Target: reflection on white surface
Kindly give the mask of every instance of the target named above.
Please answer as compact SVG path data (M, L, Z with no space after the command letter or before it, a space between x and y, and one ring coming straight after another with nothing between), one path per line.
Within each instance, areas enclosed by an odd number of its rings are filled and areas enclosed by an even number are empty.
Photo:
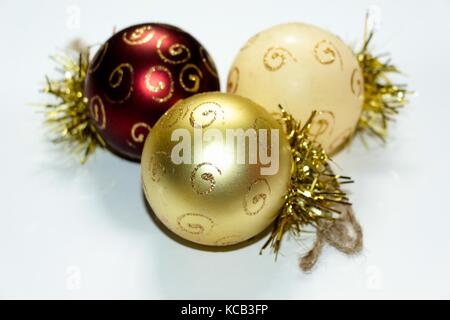
M450 135L447 84L443 77L450 73L448 55L450 43L443 40L449 32L450 25L446 22L450 4L445 1L434 1L432 6L425 2L393 1L224 1L211 6L207 0L198 1L202 11L194 10L190 1L129 1L125 12L121 2L91 1L47 1L33 3L16 1L0 1L0 24L9 31L3 33L0 59L3 63L0 78L2 156L0 160L0 298L299 298L450 298L449 216L445 201L448 197L450 174L448 168L450 151L446 140ZM216 61L224 88L229 65L245 40L260 30L281 22L298 21L313 23L333 31L349 43L361 36L365 9L370 3L381 7L382 23L374 41L380 52L392 51L395 62L409 75L408 81L420 94L401 114L386 148L376 146L368 151L358 142L335 159L344 172L352 176L357 182L349 187L354 208L365 231L365 249L361 256L349 258L326 246L314 273L304 274L298 270L298 254L305 250L292 241L285 245L276 263L268 252L259 257L260 242L236 251L217 253L196 250L174 241L157 227L147 211L140 186L139 164L126 161L101 150L84 166L65 158L45 138L40 116L27 103L43 101L37 90L53 67L47 56L79 36L92 45L110 36L114 25L118 29L143 21L163 21L176 24L192 33L205 45ZM79 20L73 20L77 10L67 10L71 6L79 7Z

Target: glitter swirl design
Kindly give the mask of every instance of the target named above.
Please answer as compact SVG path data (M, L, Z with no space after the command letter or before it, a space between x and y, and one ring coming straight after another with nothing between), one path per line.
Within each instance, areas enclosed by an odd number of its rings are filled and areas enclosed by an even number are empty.
M191 57L191 53L189 49L184 45L179 43L171 44L168 48L168 52L170 57L166 55L163 51L166 47L164 43L168 36L164 35L158 39L156 49L157 47L157 52L161 59L165 62L171 64L179 64L187 62Z
M217 78L218 78L218 74L216 70L216 68L214 62L211 57L205 49L206 48L200 47L200 49L199 50L201 59L205 67L211 75L212 75Z
M295 62L297 62L297 60L293 54L288 50L281 47L271 47L266 50L263 59L263 63L266 69L270 71L276 71L280 69L287 63L288 59L290 59Z
M311 124L311 126L309 132L310 136L314 138L315 139L319 137L325 135L323 134L331 135L334 129L335 123L335 116L333 112L329 111L318 111Z
M169 158L167 153L164 151L156 151L150 158L148 166L148 169L150 173L151 180L154 182L159 182L164 175L165 175L167 170L163 163L159 160L163 157Z
M260 35L260 33L258 33L256 34L250 38L247 42L240 50L240 52L241 52L247 49L253 45L256 41L257 39Z
M102 99L97 95L93 97L92 97L90 101L90 107L92 116L97 125L98 128L102 130L106 128L106 114L104 105Z
M170 128L174 126L180 119L185 117L189 111L189 107L184 106L178 106L174 105L169 111L167 111L161 119L161 126L165 128Z
M150 133L151 129L150 125L144 122L140 122L133 125L131 131L131 136L133 141L139 143L143 143L148 134Z
M129 45L136 46L136 45L140 45L148 43L154 36L154 32L151 26L145 26L137 28L130 34L129 34L125 31L122 35L122 37L123 41Z
M248 186L247 191L244 197L243 203L243 207L246 214L251 216L256 215L265 207L268 196L271 194L271 190L270 186L268 182L265 178L259 178L255 180ZM257 190L261 188L266 190L257 192Z
M151 96L152 99L160 103L163 103L167 101L173 96L174 90L174 83L172 75L170 71L166 67L158 65L150 68L145 75L145 86L151 93L156 94ZM156 84L154 78L156 78L157 83ZM165 92L167 93L161 96Z
M338 151L339 150L350 141L355 129L352 127L346 129L337 136L331 143L329 149L328 147L330 153L333 153Z
M225 236L220 238L214 242L215 245L222 246L227 246L236 244L245 240L245 238L239 235L228 235L230 236Z
M100 66L103 60L108 48L108 43L106 42L100 47L93 59L90 65L88 70L88 74L91 74L95 72Z
M208 233L214 226L214 221L209 217L205 215L197 213L185 213L177 218L177 224L179 228L183 231L194 235L198 235Z
M338 50L334 44L331 41L327 40L321 40L315 45L314 50L314 55L317 61L322 64L327 65L334 63L337 57L339 60L341 69L343 69L343 61L341 56Z
M203 73L202 72L196 65L192 64L186 64L181 70L179 76L179 80L180 84L185 91L193 93L198 92L198 91L200 87L201 78L203 77ZM185 76L189 69L190 70L192 71L187 75L188 80L193 84L191 86L187 85L184 80Z
M362 76L358 69L356 68L352 71L350 83L351 91L351 92L358 97L361 97L363 93L363 81Z
M238 88L240 76L240 72L238 68L238 67L235 66L230 72L228 76L227 85L227 92L230 93L236 93Z
M108 80L109 86L119 92L119 90L125 92L125 94L121 93L122 97L112 99L109 95L108 99L116 103L121 103L127 100L131 95L133 91L134 75L134 71L132 66L128 63L122 63L115 68L110 75ZM126 75L130 79L128 85L123 82Z
M195 193L199 195L207 195L214 191L216 187L216 179L214 174L222 175L221 170L216 166L208 162L204 162L196 166L191 173L190 182L191 180L191 186ZM200 175L201 180L204 181L203 183L198 181L198 173L204 171ZM205 187L205 181L208 186Z
M214 102L206 102L201 104L194 108L190 114L189 120L192 127L197 128L201 128L203 129L211 125L219 118L224 119L224 112L222 108L218 103Z

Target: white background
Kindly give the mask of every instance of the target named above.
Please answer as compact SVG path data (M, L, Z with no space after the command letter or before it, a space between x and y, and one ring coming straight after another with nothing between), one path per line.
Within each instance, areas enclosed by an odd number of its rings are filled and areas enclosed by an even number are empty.
M0 51L0 136L1 141L0 174L0 298L296 298L450 298L450 184L449 161L450 113L449 96L450 54L449 28L450 1L231 1L177 1L173 0L121 1L0 1L1 46ZM46 74L55 75L48 55L66 46L73 38L78 37L91 44L106 40L113 31L141 22L165 22L176 25L191 33L205 45L217 64L224 89L228 68L238 50L250 36L277 23L296 21L308 22L329 29L351 44L361 39L365 11L370 4L381 8L381 25L374 42L380 52L390 51L396 63L407 75L406 81L418 92L392 129L392 134L386 147L376 146L368 150L358 142L335 159L344 171L357 181L349 187L354 206L365 233L365 249L358 257L348 257L331 248L325 249L317 267L311 274L304 274L297 267L299 254L305 250L293 242L287 244L276 263L269 253L259 256L260 242L236 251L217 253L196 250L174 241L158 227L149 215L140 189L139 164L126 161L100 149L84 167L47 141L40 116L29 104L46 100L38 91Z

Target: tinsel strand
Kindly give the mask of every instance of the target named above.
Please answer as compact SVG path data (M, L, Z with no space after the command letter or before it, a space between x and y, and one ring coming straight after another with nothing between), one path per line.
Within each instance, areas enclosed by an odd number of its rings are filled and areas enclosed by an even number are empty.
M276 219L270 236L262 250L269 246L277 257L281 247L282 241L286 233L290 233L293 237L298 238L306 225L311 225L317 227L321 220L333 221L341 212L335 208L339 206L343 208L351 205L345 192L341 190L341 184L352 182L351 178L334 174L330 166L330 159L321 145L311 138L310 133L311 124L316 114L315 110L303 126L281 107L281 122L286 130L286 134L290 144L292 157L294 164L289 189L285 197L285 204Z
M401 74L396 66L392 64L389 58L385 58L386 55L375 55L370 52L370 44L374 34L373 29L368 33L367 26L367 22L368 18L366 16L366 23L364 35L364 42L362 48L355 54L363 75L364 86L363 99L364 97L362 111L355 134L363 138L367 135L376 137L380 139L384 142L388 134L388 126L389 122L393 121L400 109L408 103L407 97L411 92L408 91L405 85L394 83L389 76L393 74Z
M84 92L84 86L89 63L89 54L87 50L79 52L78 62L67 55L56 55L51 58L59 65L58 71L63 75L59 79L53 80L46 78L47 84L44 89L44 93L50 94L56 98L56 102L43 105L46 120L45 123L49 125L52 136L53 143L62 143L74 153L82 153L80 162L84 163L93 152L97 146L105 147L105 142L98 133L96 129L90 121L88 106L88 100Z

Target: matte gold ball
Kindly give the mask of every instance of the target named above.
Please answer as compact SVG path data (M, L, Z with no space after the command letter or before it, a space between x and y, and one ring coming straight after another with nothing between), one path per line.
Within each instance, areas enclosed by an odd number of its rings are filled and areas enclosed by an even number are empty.
M145 143L141 164L142 181L145 195L155 214L164 225L182 238L201 244L215 246L231 245L246 240L255 236L271 224L283 206L284 198L289 186L292 162L289 144L281 126L266 110L250 100L236 95L221 93L207 93L196 95L179 102L166 112L155 125Z
M351 49L337 37L330 33L314 26L298 23L289 23L275 26L257 34L248 41L238 54L229 72L227 89L228 93L235 93L249 98L264 107L270 112L278 112L279 103L298 120L306 121L313 110L321 111L313 124L311 134L321 143L325 150L332 154L338 151L342 146L354 133L362 109L364 84L362 74L357 60Z

